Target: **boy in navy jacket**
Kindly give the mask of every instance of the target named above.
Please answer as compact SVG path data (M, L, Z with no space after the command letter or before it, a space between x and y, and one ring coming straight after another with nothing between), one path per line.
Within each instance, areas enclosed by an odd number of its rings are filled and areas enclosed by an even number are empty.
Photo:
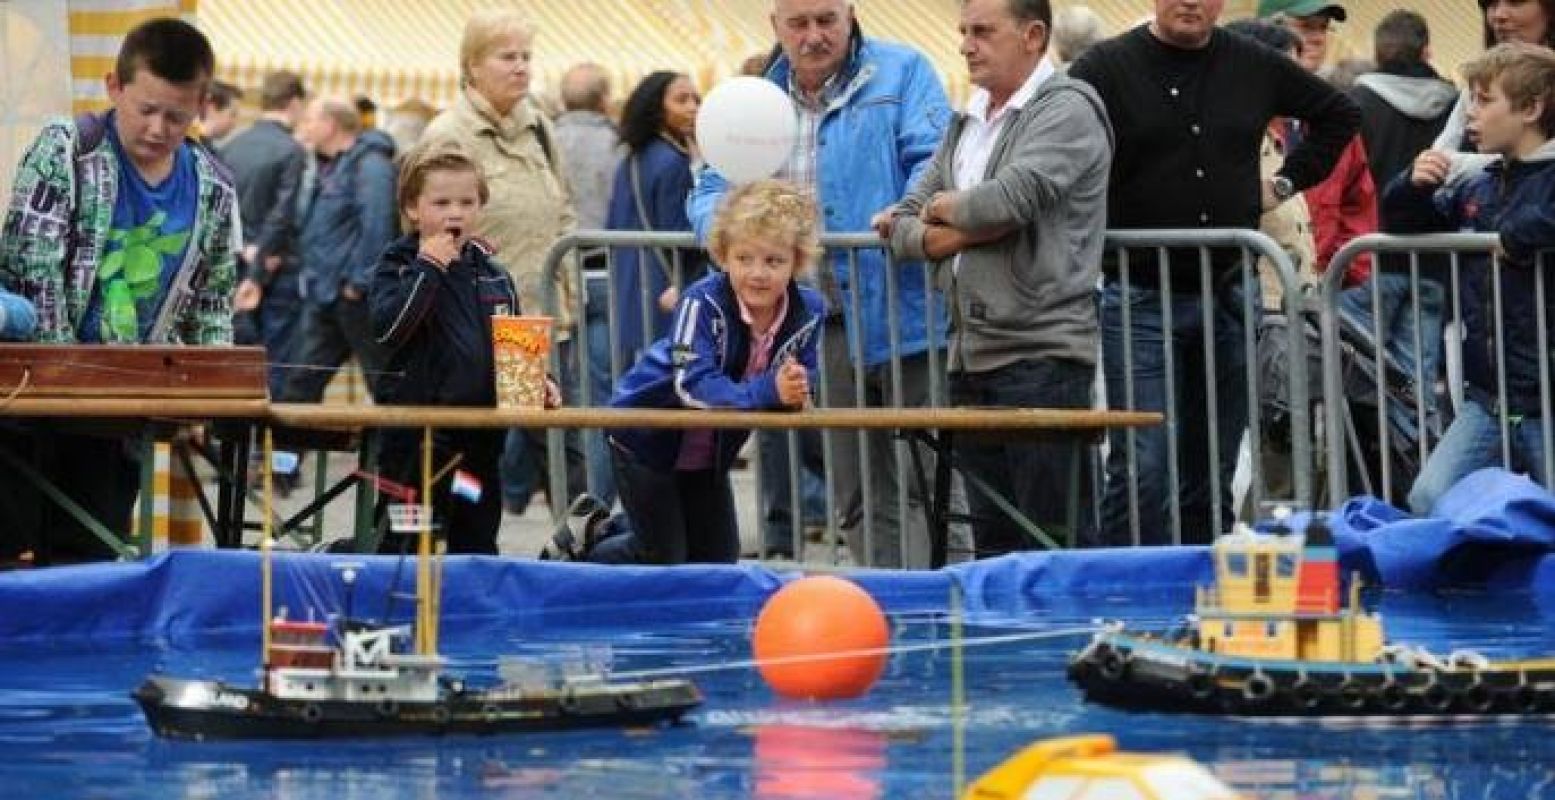
M820 257L814 199L789 183L768 180L748 184L730 193L718 215L708 244L712 258L722 269L687 287L677 305L669 336L655 342L619 381L612 407L762 410L796 410L808 406L817 356L817 327L825 312L819 293L794 281ZM750 431L689 429L626 429L610 431L609 438L624 515L606 521L604 509L585 496L573 503L573 514L585 519L581 538L564 525L542 557L613 563L731 563L738 559L739 541L728 471Z
M1430 514L1438 498L1462 477L1479 468L1501 464L1501 416L1507 418L1514 469L1528 469L1541 484L1551 477L1544 473L1542 399L1551 388L1540 384L1541 364L1551 357L1538 349L1538 315L1541 302L1549 320L1555 320L1555 289L1547 272L1542 300L1537 290L1538 274L1555 256L1540 253L1555 247L1555 88L1555 54L1544 47L1502 43L1462 68L1471 92L1469 124L1482 152L1499 156L1482 174L1450 188L1443 188L1450 164L1440 152L1426 151L1418 156L1410 172L1392 181L1384 197L1384 210L1404 231L1476 231L1498 233L1497 264L1467 262L1463 269L1461 305L1466 336L1463 353L1466 402L1417 477L1408 501L1414 514ZM1504 341L1496 341L1496 315L1500 315ZM1497 363L1504 367L1504 385L1498 376Z
M508 272L493 260L493 249L485 241L468 236L489 194L478 164L451 141L430 141L407 153L398 193L401 212L416 230L388 247L375 271L370 296L375 337L391 354L384 386L385 402L398 405L494 407L496 402L491 316L520 314L518 298ZM496 540L502 513L498 464L505 437L503 429L445 429L434 432L433 470L441 470L457 454L460 463L433 485L433 516L443 525L449 553L497 554ZM402 429L385 432L379 470L390 480L419 489L422 484L422 432ZM554 382L546 382L546 406L559 406L560 396ZM380 550L396 553L404 543L392 536L384 538Z

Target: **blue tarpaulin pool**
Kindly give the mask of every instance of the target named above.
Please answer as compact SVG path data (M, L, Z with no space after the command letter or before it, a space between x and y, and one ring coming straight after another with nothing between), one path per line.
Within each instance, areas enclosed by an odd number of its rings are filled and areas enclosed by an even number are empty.
M894 656L875 690L858 701L809 705L776 699L751 668L696 673L708 702L681 726L653 730L343 742L202 743L153 738L127 693L153 669L251 683L258 656L258 560L253 553L179 552L146 562L0 574L0 781L5 797L420 798L512 797L623 798L942 798L952 796L957 742L973 777L1033 739L1075 732L1112 732L1129 749L1187 751L1250 795L1262 797L1527 797L1555 791L1555 742L1548 717L1509 725L1351 730L1119 712L1084 704L1062 675L1067 655L1085 640L1080 634L965 648L967 713L951 714L950 649L920 648ZM559 656L608 650L615 670L712 666L749 659L748 628L765 598L792 576L753 567L614 568L461 557L446 561L443 650L475 678L494 676L499 655ZM1193 585L1208 580L1209 559L1198 549L1028 554L927 573L860 572L853 575L891 614L896 644L946 642L951 584L964 596L967 642L1024 631L1077 631L1102 618L1126 620L1131 626L1163 626L1191 609ZM1495 656L1555 653L1554 592L1538 577L1554 565L1532 556L1512 580L1493 589L1380 594L1391 637L1443 651L1467 647ZM309 607L338 608L345 601L337 567L348 560L361 566L352 601L359 616L408 615L384 603L391 582L410 578L395 559L289 555L278 560L279 603L298 617Z

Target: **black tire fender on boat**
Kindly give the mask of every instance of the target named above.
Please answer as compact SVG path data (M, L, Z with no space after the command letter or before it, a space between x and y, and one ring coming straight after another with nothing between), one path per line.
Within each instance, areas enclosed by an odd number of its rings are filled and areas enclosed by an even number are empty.
M441 725L445 725L450 722L452 714L450 708L444 704L439 704L432 707L431 712L432 719L435 724Z
M1189 675L1186 681L1186 687L1190 695L1197 700L1208 700L1214 696L1215 690L1215 682L1210 672L1196 671Z
M1476 682L1464 688L1461 694L1463 704L1469 709L1477 713L1487 713L1494 707L1496 698L1494 693L1480 682Z
M559 697L557 705L560 712L566 715L575 715L581 712L581 703L573 692L567 691Z
M487 703L481 707L481 714L484 721L490 723L496 722L501 719L502 713L500 707L495 704Z
M638 709L641 705L640 698L634 694L628 693L623 693L617 695L615 700L617 707L623 710L629 711Z
M1097 669L1100 676L1104 679L1115 682L1120 681L1127 677L1130 665L1128 656L1112 647L1108 647L1098 653L1097 662Z
M1450 709L1455 698L1451 692L1433 675L1431 681L1421 692L1421 698L1425 705L1433 711L1444 712Z
M1295 706L1304 710L1311 710L1317 708L1322 702L1323 697L1316 684L1303 675L1290 688L1290 697Z
M316 703L309 702L303 705L300 710L300 715L303 721L312 724L316 724L322 721L323 717L323 712L321 707Z
M1522 713L1536 713L1542 705L1542 699L1537 691L1530 684L1524 683L1513 688L1510 695L1513 708Z
M1361 685L1347 674L1336 689L1336 694L1339 704L1349 710L1356 711L1363 710L1367 702L1367 696Z
M1386 683L1381 686L1378 693L1380 701L1384 708L1391 711L1401 711L1408 705L1408 695L1402 685L1393 680L1390 676Z
M1241 688L1244 699L1254 703L1262 703L1271 699L1275 694L1277 689L1275 681L1266 674L1261 672L1256 672L1246 677Z
M375 705L375 711L380 717L387 718L391 718L396 717L399 713L400 709L398 701L392 698L380 698Z

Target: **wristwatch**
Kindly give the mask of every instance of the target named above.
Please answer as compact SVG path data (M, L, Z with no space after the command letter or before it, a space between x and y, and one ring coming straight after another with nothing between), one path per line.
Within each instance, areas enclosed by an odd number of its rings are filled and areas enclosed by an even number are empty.
M1290 179L1282 175L1275 175L1270 180L1270 185L1271 191L1276 200L1280 202L1286 201L1292 198L1296 193L1295 187Z

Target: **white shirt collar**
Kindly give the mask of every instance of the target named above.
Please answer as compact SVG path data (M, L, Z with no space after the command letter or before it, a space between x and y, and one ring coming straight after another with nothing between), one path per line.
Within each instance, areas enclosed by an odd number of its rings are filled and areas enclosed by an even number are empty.
M1009 108L1021 109L1033 97L1041 84L1056 73L1056 68L1045 54L1027 79L995 116L1002 117ZM991 98L987 90L980 87L973 90L966 106L966 113L984 123L991 122L986 116Z

